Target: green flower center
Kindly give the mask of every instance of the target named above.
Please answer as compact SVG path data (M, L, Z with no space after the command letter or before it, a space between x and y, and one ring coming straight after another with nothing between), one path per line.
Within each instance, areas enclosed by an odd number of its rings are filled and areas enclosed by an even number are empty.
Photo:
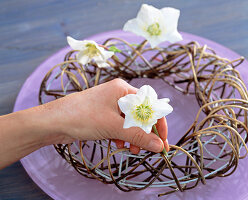
M150 120L153 115L153 111L154 112L152 109L151 105L149 103L149 98L148 100L147 96L143 103L137 106L136 107L134 111L133 110L134 117L135 119L144 123L144 122L148 122L149 118Z
M87 44L86 45L87 49L83 52L86 54L91 58L92 58L100 53L100 52L97 48L95 44L89 43Z
M149 26L148 27L146 31L152 36L157 36L161 34L161 31L159 23L155 23Z

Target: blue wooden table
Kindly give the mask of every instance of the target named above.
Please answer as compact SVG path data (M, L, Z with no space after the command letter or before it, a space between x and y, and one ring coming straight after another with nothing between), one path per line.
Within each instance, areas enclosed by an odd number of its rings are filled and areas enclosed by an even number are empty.
M136 14L142 3L146 3L151 4L159 8L167 6L172 6L181 10L181 16L179 24L179 30L202 36L215 41L239 53L247 58L248 54L248 1L242 0L216 0L212 1L200 0L192 0L188 1L180 0L175 1L163 0L152 0L148 1L136 0L76 0L72 1L64 0L49 0L41 1L25 0L21 1L15 0L0 0L0 116L12 112L13 107L17 94L25 80L36 67L43 61L58 50L66 45L66 36L70 35L76 38L84 38L93 34L116 29L121 29L123 25L127 20L136 16ZM34 184L19 162L18 162L0 171L0 200L7 199L51 199Z

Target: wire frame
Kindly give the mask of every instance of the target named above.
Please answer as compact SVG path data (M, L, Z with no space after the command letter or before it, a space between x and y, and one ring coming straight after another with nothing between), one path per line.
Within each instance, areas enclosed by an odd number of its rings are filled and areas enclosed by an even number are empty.
M160 196L177 191L182 191L194 188L201 182L205 184L207 179L227 176L233 173L238 165L238 161L246 156L248 151L246 144L248 140L247 116L248 106L248 95L246 87L235 67L243 63L244 57L233 61L218 56L214 51L205 45L201 46L196 42L191 42L187 44L173 44L165 48L159 47L152 50L145 41L137 45L130 44L126 41L118 38L110 38L103 43L105 48L115 45L122 51L115 54L108 62L111 67L99 69L94 62L85 66L78 64L75 58L76 51L71 51L66 54L63 62L55 66L48 71L41 84L39 96L40 105L71 93L81 91L116 78L121 78L129 82L135 78L143 78L160 79L184 95L194 95L199 105L199 110L196 116L192 116L193 123L175 145L170 145L170 150L166 157L162 154L157 154L143 150L137 155L131 154L128 149L117 149L111 140L79 141L69 144L57 144L53 146L66 161L72 165L77 172L86 177L96 179L106 184L114 184L121 190L127 192L135 190L142 190L149 187L163 187L165 192L157 195ZM200 118L203 113L204 117Z

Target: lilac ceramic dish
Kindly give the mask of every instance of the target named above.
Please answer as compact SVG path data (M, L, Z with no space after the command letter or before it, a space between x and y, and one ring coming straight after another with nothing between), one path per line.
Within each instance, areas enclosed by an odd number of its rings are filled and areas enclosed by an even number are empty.
M50 196L55 199L85 199L89 200L94 199L138 199L146 200L157 199L157 194L163 192L163 188L151 189L147 189L143 191L126 193L120 191L113 185L105 185L95 180L88 179L80 175L64 160L59 155L52 146L47 146L36 151L22 159L21 161L28 174L39 187ZM240 161L238 168L234 174L225 178L216 178L212 180L208 180L206 185L199 184L198 187L182 193L178 192L161 198L162 199L189 199L220 200L224 199L229 200L234 199L243 200L248 198L248 189L246 186L246 182L248 175L248 170L245 169L248 164L248 159L246 158ZM160 96L166 96L170 98L172 103L176 101L178 105L173 114L168 116L169 132L169 141L173 144L182 136L179 134L184 132L192 122L198 109L194 97L190 96L184 97L175 94L172 88L171 89L168 85L165 92L165 86L161 87L160 82L156 80L142 79L138 79L131 81L134 86L138 87L144 84L149 84L153 86ZM36 69L25 82L17 98L14 111L21 110L38 105L38 94L41 81L49 69L56 64L61 62L65 54L70 48L65 48L60 51L49 58ZM220 45L206 39L186 33L182 33L184 39L182 43L187 43L191 41L197 41L202 45L206 44L215 50L219 56L225 57L231 60L238 58L239 55ZM89 38L100 43L106 39L112 37L119 37L133 43L137 43L143 39L132 34L117 30L96 35ZM244 68L248 65L246 61L238 68L246 85L248 85L248 70Z

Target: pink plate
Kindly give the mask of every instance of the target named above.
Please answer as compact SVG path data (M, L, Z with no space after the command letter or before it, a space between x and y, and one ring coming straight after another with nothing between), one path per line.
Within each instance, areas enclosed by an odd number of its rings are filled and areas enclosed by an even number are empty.
M21 162L29 175L38 186L52 198L62 200L76 200L80 199L91 200L100 199L117 200L132 199L147 200L158 199L156 194L163 192L163 188L153 189L147 189L143 191L125 193L118 190L112 185L106 185L95 180L88 179L80 175L64 160L59 155L52 146L47 146L36 151L22 159ZM248 175L248 158L241 160L237 169L233 175L225 178L217 178L207 181L206 185L199 184L198 187L188 191L174 193L162 198L161 199L173 200L178 199L189 200L224 200L243 200L248 199L248 189L247 185ZM157 80L141 79L137 79L130 83L139 88L142 84L149 84L153 86L158 93L160 97L169 97L174 108L174 112L167 118L169 126L169 140L172 145L178 140L193 121L198 108L198 106L193 96L183 96L174 91L173 89ZM41 82L43 78L49 69L56 64L62 62L63 58L69 47L67 47L54 54L39 66L36 69L25 82L17 98L14 111L22 110L28 108L38 105L38 93ZM187 43L191 41L197 41L202 45L206 44L217 52L218 55L233 60L239 58L239 55L220 45L206 39L186 33L182 33L184 39L182 43ZM143 39L130 33L118 30L114 31L103 33L88 38L100 43L106 39L112 37L118 37L126 40L132 43L137 43ZM248 64L246 60L238 69L246 85L248 85L248 72L246 68Z

